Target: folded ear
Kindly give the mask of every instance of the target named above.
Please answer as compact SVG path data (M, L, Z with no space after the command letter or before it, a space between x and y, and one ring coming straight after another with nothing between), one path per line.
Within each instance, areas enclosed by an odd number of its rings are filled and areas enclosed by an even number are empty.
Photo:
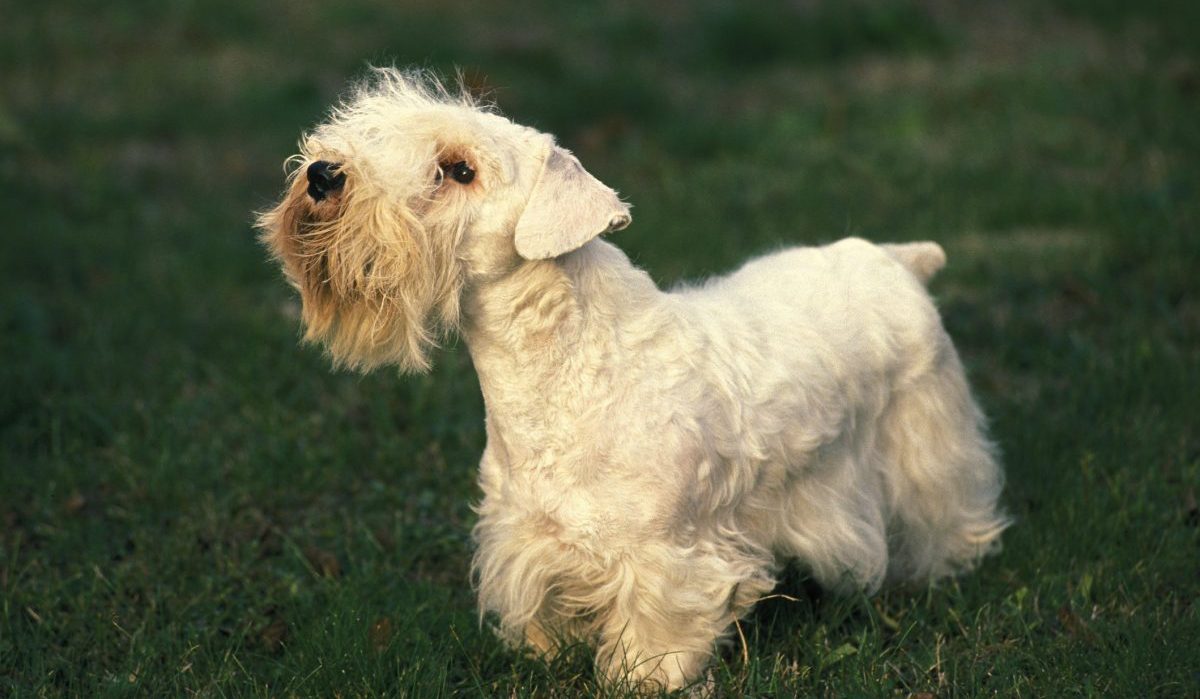
M563 148L553 145L515 229L515 247L521 257L528 260L549 259L577 249L598 235L625 228L631 221L628 205L620 201L616 193L585 170L576 157Z

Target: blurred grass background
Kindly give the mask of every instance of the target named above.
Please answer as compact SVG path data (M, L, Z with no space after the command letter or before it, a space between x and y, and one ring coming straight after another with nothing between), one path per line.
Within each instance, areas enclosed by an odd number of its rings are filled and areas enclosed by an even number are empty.
M1010 482L1005 500L1017 519L1003 551L974 575L930 590L890 590L874 599L832 599L789 574L780 598L763 603L713 669L723 696L1195 696L1200 694L1200 440L1196 420L1200 389L1200 3L1114 0L689 3L278 2L33 2L4 12L0 45L0 696L602 696L583 648L548 665L508 652L477 620L467 578L475 467L483 444L481 401L465 350L448 347L431 376L333 374L318 350L298 346L297 302L254 240L249 220L282 190L282 159L368 62L456 69L514 119L552 132L635 205L635 225L613 239L664 284L728 270L752 254L856 234L879 240L938 239L951 261L932 286L1005 453Z

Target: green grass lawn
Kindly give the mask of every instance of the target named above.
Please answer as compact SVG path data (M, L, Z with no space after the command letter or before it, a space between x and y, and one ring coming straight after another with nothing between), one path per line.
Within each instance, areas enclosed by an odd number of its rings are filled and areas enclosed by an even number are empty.
M635 225L612 238L665 285L728 270L755 253L855 234L878 240L937 239L951 260L932 287L1003 449L1009 480L1004 502L1017 519L1001 552L973 575L929 589L892 589L870 599L824 596L794 571L713 666L723 696L1200 696L1200 42L1200 4L1183 2L811 2L769 6L712 2L615 5L598 10L545 1L508 12L497 3L134 1L27 3L0 19L0 697L609 696L595 680L585 648L547 664L510 652L478 621L468 580L475 468L484 442L480 392L463 348L447 347L430 376L334 374L317 348L299 346L298 303L255 241L250 220L282 190L282 159L368 61L455 69L516 120L550 131L635 205Z

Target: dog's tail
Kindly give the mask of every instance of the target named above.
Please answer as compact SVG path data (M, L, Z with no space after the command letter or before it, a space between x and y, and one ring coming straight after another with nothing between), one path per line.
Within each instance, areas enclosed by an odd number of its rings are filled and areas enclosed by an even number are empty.
M899 262L923 283L928 283L935 273L944 267L947 259L944 250L936 242L916 242L912 243L892 244L881 244L882 249Z

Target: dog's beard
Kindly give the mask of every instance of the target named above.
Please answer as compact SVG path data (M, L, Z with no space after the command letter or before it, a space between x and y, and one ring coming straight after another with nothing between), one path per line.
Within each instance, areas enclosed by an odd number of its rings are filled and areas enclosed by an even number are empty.
M364 372L391 363L406 371L428 371L429 353L445 333L457 327L462 279L461 267L452 254L462 233L452 229L449 234L429 230L409 208L377 197L359 196L355 189L352 169L344 190L316 201L310 196L300 168L296 170L284 201L258 219L263 241L282 265L288 280L300 291L306 340L325 346L335 364Z

